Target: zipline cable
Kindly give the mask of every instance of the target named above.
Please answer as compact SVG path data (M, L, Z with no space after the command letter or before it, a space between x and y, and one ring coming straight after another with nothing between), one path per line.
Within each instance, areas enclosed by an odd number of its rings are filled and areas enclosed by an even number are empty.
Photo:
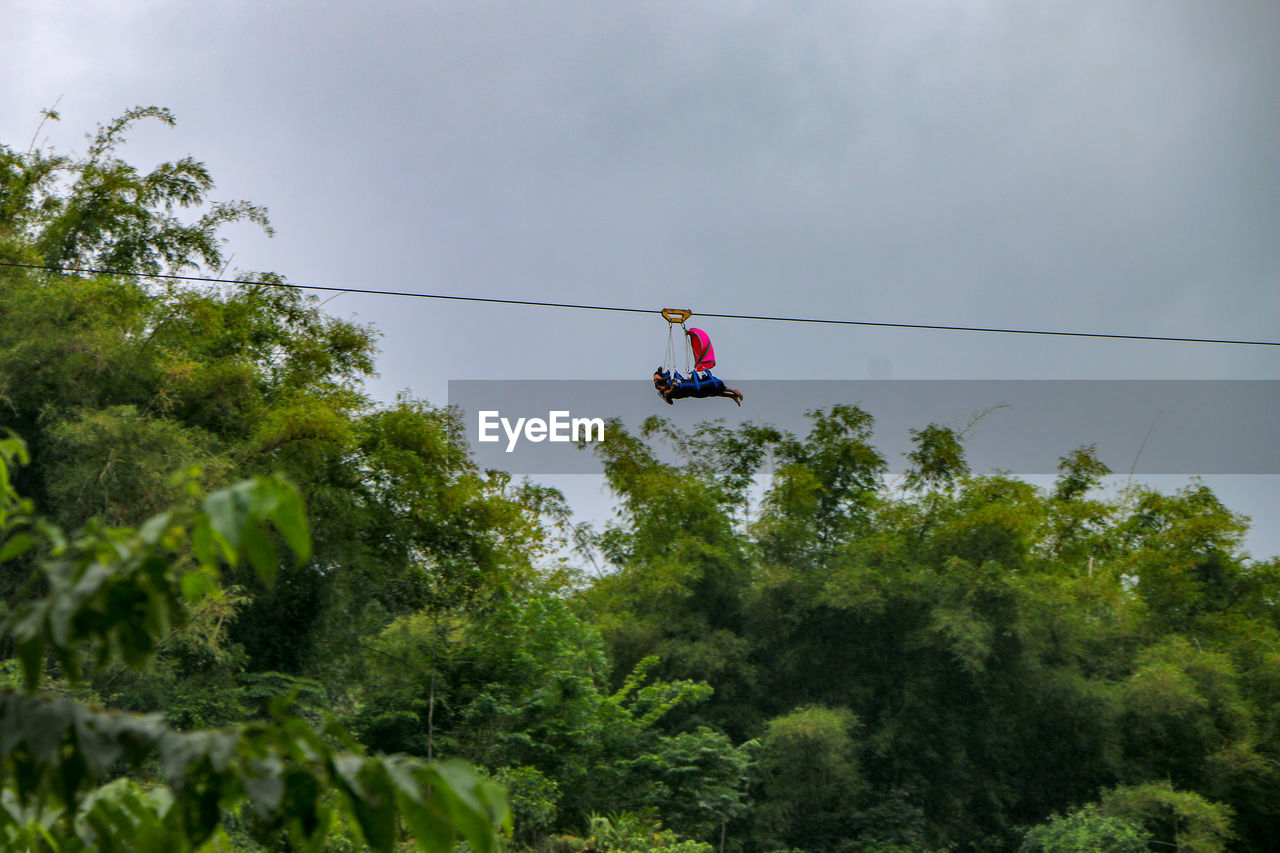
M85 268L59 267L0 261L0 267L12 267L67 274L72 273L121 276L246 286L260 286L375 295L556 308L650 314L662 314L661 310L630 307L508 299L485 297L302 284L273 281L245 281L208 277ZM1280 346L1280 341L1221 339L1007 328L884 322L836 319L698 312L695 316L723 319L928 330L1028 335L1253 346Z

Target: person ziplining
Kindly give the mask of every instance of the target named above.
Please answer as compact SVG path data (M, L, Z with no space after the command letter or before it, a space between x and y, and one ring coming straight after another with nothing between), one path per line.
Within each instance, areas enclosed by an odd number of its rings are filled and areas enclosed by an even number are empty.
M709 369L716 366L715 354L709 335L703 330L696 328L686 328L684 324L693 313L686 309L663 309L661 314L669 323L669 333L666 360L653 373L653 383L659 395L668 405L674 405L674 401L679 399L721 397L732 399L739 407L745 396L738 389L727 387L723 381L713 375ZM687 368L688 376L683 375L676 369L673 330L677 323L683 328L687 349L693 352L693 366L691 370Z

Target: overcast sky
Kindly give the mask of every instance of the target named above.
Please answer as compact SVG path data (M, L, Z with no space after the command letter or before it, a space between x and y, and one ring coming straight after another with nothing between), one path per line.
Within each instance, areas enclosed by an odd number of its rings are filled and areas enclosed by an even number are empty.
M1273 0L938 2L485 2L377 3L0 0L0 142L26 150L43 109L58 100L63 121L42 128L38 143L82 153L85 133L135 104L171 107L179 127L138 125L121 154L140 165L192 154L212 168L219 200L243 198L268 206L279 236L267 241L246 226L227 231L235 269L278 272L294 282L533 300L894 322L1276 340L1280 323L1280 4ZM1280 379L1277 348L1150 343L708 320L724 378L744 388L762 378ZM345 295L325 307L381 329L380 377L369 387L382 400L402 389L442 404L448 378L645 377L665 353L666 325L657 317ZM1256 518L1280 501L1274 478L1236 478L1235 486Z

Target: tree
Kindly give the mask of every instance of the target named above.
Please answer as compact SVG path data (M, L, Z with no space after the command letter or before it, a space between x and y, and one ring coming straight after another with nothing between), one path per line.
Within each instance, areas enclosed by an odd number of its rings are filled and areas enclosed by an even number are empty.
M858 747L854 737L861 724L848 710L809 706L770 721L758 747L757 768L764 799L754 816L763 836L780 847L816 851L839 849L841 839L852 837L854 805L865 784L858 767Z
M1201 651L1182 638L1173 636L1145 650L1137 657L1135 670L1118 688L1125 780L1165 779L1184 788L1201 782L1207 758L1234 744L1250 744L1255 737L1249 712L1240 695L1237 673L1225 655Z
M275 706L271 721L224 730L178 733L156 716L103 712L74 701L33 694L46 672L46 655L72 686L118 657L129 667L144 668L170 626L183 624L191 606L219 593L220 565L247 561L267 584L279 570L276 550L263 526L268 522L302 562L311 549L303 509L296 492L280 480L254 479L207 496L197 510L176 509L154 517L137 530L96 526L71 537L31 513L31 505L12 490L8 473L13 462L26 460L25 448L13 438L0 441L0 559L10 559L28 550L48 555L41 563L49 593L15 607L0 627L17 644L26 692L0 692L0 835L12 843L58 850L188 850L210 840L226 814L245 806L252 815L252 834L262 842L287 839L300 848L319 849L333 821L345 816L374 850L394 849L402 817L423 850L449 851L460 831L477 850L489 851L507 814L502 792L461 764L429 764L402 757L369 758L334 744L353 745L338 728L320 732ZM121 780L102 784L118 763L136 772L154 760L162 767L164 786Z
M932 424L922 430L908 429L909 434L917 448L906 455L912 466L906 471L905 486L909 489L922 489L947 487L969 473L969 466L965 460L962 445L962 436L951 429Z
M0 260L18 260L63 267L155 273L195 267L199 261L217 270L224 262L218 232L223 225L238 221L252 221L271 233L265 209L242 201L214 203L193 223L182 222L174 210L199 208L214 184L206 166L190 157L163 163L145 175L114 155L129 129L140 120L151 119L172 127L175 118L167 108L136 106L96 131L83 158L75 159L34 150L21 154L0 145ZM56 112L46 111L46 118L57 118Z
M1055 815L1047 822L1030 830L1018 853L1144 853L1148 848L1144 830L1140 822L1110 815L1103 814L1096 804L1089 804L1065 816Z
M1154 782L1136 786L1119 787L1104 793L1101 802L1101 812L1142 823L1152 841L1163 847L1171 847L1178 853L1220 853L1234 834L1231 827L1232 811L1229 806L1212 802L1192 792L1179 791L1166 782Z
M659 659L657 674L665 678L707 681L716 691L707 707L733 735L740 736L755 712L751 705L751 673L743 631L743 597L751 582L751 568L744 538L735 525L734 515L744 507L750 478L741 457L758 460L765 437L748 429L730 433L710 427L690 436L669 429L659 420L651 418L641 436L630 436L620 424L610 427L610 440L601 446L606 478L619 500L618 519L597 541L613 571L597 580L588 594L588 607L601 617L597 623L606 641L615 678L621 679L648 656ZM683 468L662 462L644 440L650 436L663 436L689 460Z
M645 682L658 661L649 659L631 673L620 690L609 692L609 669L598 632L574 616L562 600L544 593L506 600L487 612L465 614L425 610L392 623L375 643L353 728L374 749L430 756L432 751L460 756L491 770L499 778L518 780L522 788L513 796L519 836L530 838L530 827L520 819L537 821L547 830L567 831L583 824L593 811L628 810L652 812L680 836L706 839L740 810L748 758L722 734L705 727L666 735L659 724L674 711L705 700L711 689L691 682Z
M315 301L273 274L242 276L256 283L216 290L124 275L71 276L0 266L0 417L27 440L33 463L17 473L19 488L64 527L76 528L93 516L114 525L136 525L184 497L180 477L197 465L204 489L221 488L241 478L280 471L300 486L317 520L311 562L288 570L268 589L252 572L231 568L227 579L243 597L227 622L228 642L243 652L245 670L321 677L336 697L361 660L344 638L376 633L397 616L413 612L432 596L477 601L503 585L524 583L545 544L542 515L564 510L551 491L514 485L505 474L479 471L467 455L455 413L407 398L379 407L364 394L362 383L374 366L374 330L324 315ZM0 148L0 260L148 273L222 265L220 227L239 218L266 224L265 211L253 204L210 202L211 172L188 157L143 173L117 156L127 131L139 120L173 121L167 109L136 108L98 130L82 158ZM34 565L21 559L0 568L0 593L14 601L34 592Z
M706 649L706 616L695 622L699 602L689 566L669 560L685 529L746 561L710 569L721 579L735 579L738 653L749 703L704 706L739 739L770 739L774 720L789 720L796 707L836 708L860 721L849 750L860 792L829 808L785 810L794 785L755 786L751 811L761 822L734 830L755 850L797 843L773 832L797 819L830 822L809 834L857 849L1011 849L1056 813L1069 815L1036 837L1062 844L1131 843L1121 824L1133 815L1075 811L1102 789L1172 780L1179 790L1236 810L1219 825L1239 834L1238 849L1265 852L1275 834L1280 783L1274 644L1280 641L1276 561L1251 561L1238 550L1244 523L1199 485L1168 496L1139 488L1108 500L1093 493L1104 469L1088 446L1064 455L1058 481L1047 491L1009 476L968 474L960 442L940 427L916 431L913 490L890 494L879 479L880 457L866 445L869 416L846 406L832 413L814 413L815 426L805 439L755 427L752 444L731 431L679 434L656 423L605 456L625 511L604 541L616 545L618 572L596 584L589 601L612 654L630 657L647 648ZM736 486L761 458L751 451L731 465L719 460L702 437L732 434L746 447L773 449L779 459L756 517L739 519ZM687 453L679 464L661 463L642 437L676 436ZM723 674L707 678L719 691Z
M795 844L850 853L1130 846L1135 825L1158 846L1270 852L1280 820L1280 560L1253 560L1240 549L1246 523L1199 483L1168 495L1138 486L1110 498L1096 488L1107 471L1089 446L1066 452L1052 487L969 470L961 434L935 424L913 431L904 490L885 483L886 461L871 443L872 415L851 402L812 412L803 435L759 425L675 428L656 418L599 446L619 513L601 534L580 537L604 570L589 580L557 560L551 527L569 514L559 493L476 467L461 438L459 413L406 397L378 406L364 394L376 332L325 316L317 303L270 274L216 291L153 278L0 267L0 417L27 437L32 457L10 483L49 518L11 504L9 538L0 543L0 590L11 632L0 636L0 680L18 684L38 645L55 650L51 697L4 694L15 727L0 728L0 759L12 783L0 796L0 845L33 846L44 836L101 848L115 835L161 848L173 832L204 833L218 804L242 806L225 824L237 843L254 835L323 841L319 826L389 844L391 803L415 813L412 779L441 756L471 760L511 787L518 844L564 850L702 848L761 853ZM84 158L0 149L0 262L133 265L148 273L222 263L217 225L261 209L213 204L208 170L188 157L144 174L116 154L132 122L172 118L148 107L99 129ZM244 509L291 504L269 472L282 473L308 497L311 557L282 563L270 557L287 537L227 526ZM352 726L371 759L325 723L328 708ZM130 776L101 785L105 755ZM132 715L88 710L98 698Z
M755 530L765 563L801 568L809 573L823 570L835 550L850 537L867 531L867 524L878 497L887 463L870 443L874 418L856 406L843 404L807 413L813 424L804 442L791 435L781 436L776 450L778 465Z

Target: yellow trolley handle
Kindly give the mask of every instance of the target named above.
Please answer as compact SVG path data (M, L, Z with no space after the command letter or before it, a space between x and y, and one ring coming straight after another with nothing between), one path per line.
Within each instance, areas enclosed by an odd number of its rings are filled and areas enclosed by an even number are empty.
M663 318L672 324L684 324L693 314L692 310L684 309L663 308L660 312Z

